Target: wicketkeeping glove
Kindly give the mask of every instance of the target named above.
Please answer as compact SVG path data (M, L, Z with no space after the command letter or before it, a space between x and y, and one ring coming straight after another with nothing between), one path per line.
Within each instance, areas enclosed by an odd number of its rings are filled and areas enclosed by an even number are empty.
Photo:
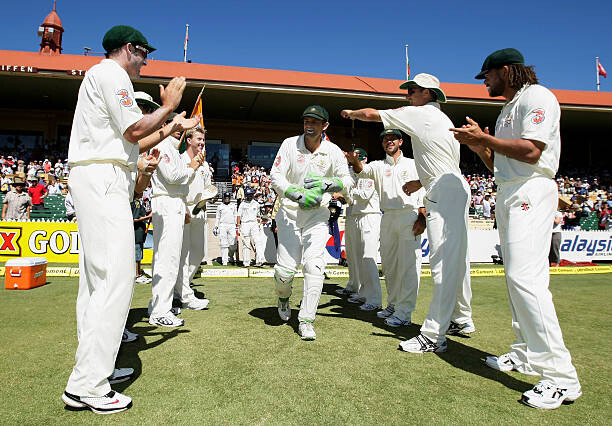
M342 181L338 178L331 178L318 176L313 174L309 174L304 180L304 187L306 190L313 189L319 189L323 193L327 192L329 193L333 193L342 191L343 187Z
M299 206L303 209L309 209L321 206L322 197L322 193L319 189L315 188L313 189L308 189L304 191L304 197L298 201Z
M305 192L304 188L299 187L295 185L291 185L286 190L284 195L291 200L299 203L300 200L304 198L304 192Z

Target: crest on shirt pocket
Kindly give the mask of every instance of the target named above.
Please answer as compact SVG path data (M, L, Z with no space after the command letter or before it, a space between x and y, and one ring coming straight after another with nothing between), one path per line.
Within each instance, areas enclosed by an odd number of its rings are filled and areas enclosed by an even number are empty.
M129 95L129 93L127 89L121 89L117 92L117 96L121 97L120 98L120 101L119 101L121 105L127 108L133 106L134 102L132 98Z
M545 119L545 110L542 108L537 108L533 110L529 113L534 116L530 119L533 124L541 124Z
M506 116L503 120L503 127L509 127L511 124L513 119L512 114L513 113L510 113L506 115Z
M304 164L305 160L305 155L302 153L298 153L297 156L297 163L300 164Z
M386 168L384 172L385 176L390 178L392 173L390 168Z
M170 162L170 158L169 158L168 154L163 154L162 158L165 162L169 163Z

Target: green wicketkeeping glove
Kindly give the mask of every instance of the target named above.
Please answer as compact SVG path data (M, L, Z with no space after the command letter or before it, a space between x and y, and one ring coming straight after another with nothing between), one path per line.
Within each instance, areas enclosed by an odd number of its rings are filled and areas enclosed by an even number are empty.
M304 188L299 187L295 185L291 185L286 190L284 195L291 200L299 203L304 197L304 192L305 192Z
M298 201L299 206L303 209L309 209L321 206L322 197L322 193L319 189L315 188L313 189L306 189L304 192L304 197Z
M333 193L342 191L343 187L342 181L338 178L331 178L323 177L312 174L308 174L304 181L304 187L306 190L311 189L319 189L322 193L326 192Z

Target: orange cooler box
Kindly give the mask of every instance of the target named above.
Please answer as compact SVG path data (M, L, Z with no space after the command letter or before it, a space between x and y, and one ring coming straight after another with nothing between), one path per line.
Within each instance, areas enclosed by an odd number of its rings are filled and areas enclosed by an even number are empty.
M46 284L46 276L47 260L43 257L26 257L22 258L17 258L8 260L5 265L5 289L29 289L41 286Z

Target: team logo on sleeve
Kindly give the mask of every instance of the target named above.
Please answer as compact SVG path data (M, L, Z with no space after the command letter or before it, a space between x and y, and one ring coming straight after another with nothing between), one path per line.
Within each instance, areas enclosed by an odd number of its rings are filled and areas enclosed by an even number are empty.
M533 124L538 124L542 123L545 119L545 110L541 108L537 108L537 109L532 110L530 114L533 114L533 119L532 117L531 121Z
M120 98L120 104L125 107L130 107L135 103L129 95L129 92L125 89L121 89L117 92L117 96L121 97Z
M275 160L274 165L275 166L279 166L281 162L281 157L282 156L278 155Z

